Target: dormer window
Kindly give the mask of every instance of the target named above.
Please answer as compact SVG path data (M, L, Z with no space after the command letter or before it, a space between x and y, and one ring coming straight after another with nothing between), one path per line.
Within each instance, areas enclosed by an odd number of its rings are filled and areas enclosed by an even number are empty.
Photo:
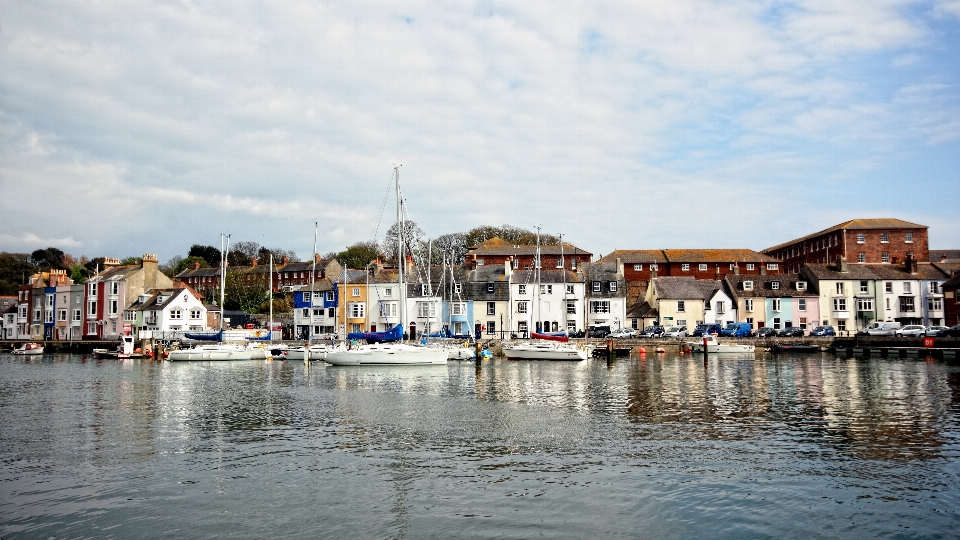
M797 290L803 291L807 289L807 283L804 281L797 281L796 286Z
M636 271L642 271L642 264L634 264L633 266L633 270Z
M746 270L749 271L753 271L755 266L753 263L747 263L746 266Z
M780 288L780 281L772 281L771 284L771 289L774 290L779 290Z
M754 282L752 281L744 281L743 284L743 289L747 291L753 290L754 286Z
M556 268L560 269L564 268L564 266L563 259L561 258L556 260Z
M615 281L611 281L609 284L609 290L612 292L616 292L617 290L617 282Z
M599 293L601 290L601 282L599 281L593 281L592 284L592 291L595 292Z
M492 283L487 283L486 286L486 292L489 293L494 293L494 284Z

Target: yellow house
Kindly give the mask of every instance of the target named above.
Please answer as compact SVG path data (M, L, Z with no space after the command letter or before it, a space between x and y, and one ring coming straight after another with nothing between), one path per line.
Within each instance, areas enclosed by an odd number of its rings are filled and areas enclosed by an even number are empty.
M340 301L338 308L338 320L342 321L337 329L339 333L360 332L369 330L367 323L368 319L367 306L367 273L363 270L345 269L335 281Z

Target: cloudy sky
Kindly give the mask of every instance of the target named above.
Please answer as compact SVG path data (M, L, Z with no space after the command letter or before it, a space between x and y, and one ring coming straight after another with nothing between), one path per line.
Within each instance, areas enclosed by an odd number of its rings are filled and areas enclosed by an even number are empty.
M185 255L192 243L219 245L219 233L310 256L317 221L320 253L381 237L395 219L391 167L401 163L401 183L409 215L431 237L484 224L542 228L598 255L620 248L767 247L856 217L894 217L929 225L931 248L960 248L960 1L868 1L398 2L0 1L0 251L30 251L52 245L77 256Z

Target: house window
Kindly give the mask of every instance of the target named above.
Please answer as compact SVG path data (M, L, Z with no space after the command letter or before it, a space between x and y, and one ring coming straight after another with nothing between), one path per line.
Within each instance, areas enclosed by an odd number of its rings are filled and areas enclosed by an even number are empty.
M418 317L422 318L435 317L436 315L436 302L417 302Z
M336 317L335 308L331 308L333 307L327 309L327 317L332 319Z
M454 285L454 291L456 294L460 294L462 291L462 284L458 283Z
M574 294L574 285L572 285L568 284L567 286L566 284L566 293L569 294Z
M517 313L521 314L525 314L528 313L528 302L526 301L518 301L517 304Z
M698 268L700 272L701 271L706 271L708 265L706 264L699 264Z
M601 290L601 282L597 281L593 281L595 282L592 282L592 291L595 292L599 293Z
M755 266L753 263L747 263L746 266L746 270L750 271L754 270Z
M773 328L777 330L781 329L781 318L777 317L776 317L774 318L773 319Z
M860 293L863 294L867 294L868 292L868 282L864 280L860 280Z
M642 271L642 264L634 264L633 266L633 270L636 271Z
M685 263L681 265L681 270L684 271L689 271L690 267L690 265Z
M889 234L885 232L880 234L880 239L881 243L888 243L889 241Z
M365 304L361 302L348 303L349 317L352 318L365 318Z
M130 322L135 321L136 317L136 312L132 311L124 311L123 317L124 321L126 321Z
M767 263L766 267L768 271L769 270L778 270L778 264L776 263Z
M803 291L807 289L807 283L804 281L798 281L796 285L797 290Z
M609 290L612 292L616 292L617 290L617 282L613 281L612 280L609 284Z
M804 298L798 298L797 301L797 307L798 311L806 311L806 299Z
M754 325L754 320L752 317L748 317L744 320L750 325L752 329Z
M903 291L908 294L912 292L911 282L904 282L903 285Z
M836 294L841 295L845 294L844 293L844 283L840 282L839 282L837 283L836 284Z
M310 309L308 308L303 308L301 311L301 317L304 319L308 319L310 316Z
M88 322L87 325L87 332L85 332L89 335L96 334L96 323L94 322Z
M941 298L928 298L928 309L931 311L939 311L943 309L943 303Z
M591 301L591 313L610 313L610 301Z
M837 323L837 330L843 332L841 331L846 331L846 321L844 320L838 320Z
M196 320L201 318L202 313L200 309L192 309L190 312L190 319L192 319Z
M518 324L518 332L521 336L525 336L528 331L528 325L527 321L519 321Z
M387 317L396 317L398 309L398 302L381 302L381 316L386 318Z
M865 234L863 233L857 233L856 238L857 244L861 244L865 243Z
M325 311L321 308L313 308L312 311L312 317L322 317Z
M111 295L115 295L119 294L119 283L115 281L113 281L108 284L109 290L109 294Z
M555 267L559 269L563 268L564 266L562 258L560 258L556 260L556 262Z
M173 320L180 320L182 317L182 313L180 309L171 309L170 314L170 319Z
M846 298L834 298L833 301L833 309L838 312L842 312L847 310L846 302Z
M652 263L649 265L649 269L652 271L656 271L658 270L658 266L656 263Z
M424 284L422 284L422 294L425 296L430 296L431 294L431 285L428 283Z
M461 302L451 303L451 315L466 315L466 304Z
M857 257L857 262L860 263L866 263L866 256L865 252L858 252Z
M777 312L781 311L781 299L772 299L771 301L772 311L776 311Z
M772 281L771 284L771 289L774 290L779 290L780 288L780 281Z
M522 284L521 283L518 287L518 294L521 295L526 295L527 293L527 289L526 285Z
M63 321L63 322L67 321L67 310L65 309L60 309L62 310L58 310L57 316L57 320L59 321Z
M941 292L940 285L942 285L938 282L929 282L929 286L928 284L930 294L940 294Z
M87 314L90 316L95 316L97 313L97 302L94 300L92 300L88 302L88 307Z
M889 252L885 251L881 253L881 262L884 263L889 263L890 259Z
M685 301L681 300L678 300L677 305L677 311L680 312L685 312Z
M566 313L571 314L575 314L576 312L576 301L574 300L567 300L566 303Z
M353 289L352 287L351 295L354 297L359 297L360 295L360 288L358 287L354 287Z
M322 300L323 293L317 292L313 292L311 298L311 303L318 302Z
M88 285L88 293L91 295L96 295L97 293L97 283L92 283Z
M686 324L687 324L685 319L678 319L677 321L677 325L680 326L686 326Z
M487 302L486 305L486 314L489 315L495 315L496 309L495 302Z
M893 283L891 282L885 282L885 292L888 293L893 293Z
M905 243L913 243L913 237L912 233L908 232L906 233L905 234Z
M487 333L488 335L492 335L496 334L496 322L494 321L487 321L486 328Z
M72 320L73 322L77 322L81 321L81 310L79 309L73 309L72 314Z
M915 298L911 296L907 297L900 297L900 312L915 312Z
M858 298L857 301L857 310L860 312L869 312L873 311L873 300L869 298Z
M749 299L744 299L744 303L745 311L753 312L753 299L751 298L747 298Z
M716 302L716 313L719 315L725 313L725 302L721 301L717 301L719 302Z
M109 315L113 316L117 315L119 311L118 308L118 301L116 300L109 300L108 303L108 311Z
M552 285L540 285L540 294L552 294Z
M310 300L311 296L309 292L306 292L302 293L302 301L305 303L310 303Z
M743 289L748 291L753 290L753 285L754 285L753 281L744 281L743 284Z
M495 290L494 283L487 283L486 286L486 292L489 293L494 293Z

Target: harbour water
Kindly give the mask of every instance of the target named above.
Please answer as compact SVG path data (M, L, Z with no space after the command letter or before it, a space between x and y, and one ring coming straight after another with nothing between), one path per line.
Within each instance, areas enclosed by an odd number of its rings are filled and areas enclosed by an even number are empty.
M573 363L490 361L415 368L345 368L295 362L178 363L138 361L100 361L81 355L0 356L0 538L205 538L209 537L440 538L954 538L960 528L960 366L924 359L839 358L825 354L774 357L713 355L710 359L670 354Z

